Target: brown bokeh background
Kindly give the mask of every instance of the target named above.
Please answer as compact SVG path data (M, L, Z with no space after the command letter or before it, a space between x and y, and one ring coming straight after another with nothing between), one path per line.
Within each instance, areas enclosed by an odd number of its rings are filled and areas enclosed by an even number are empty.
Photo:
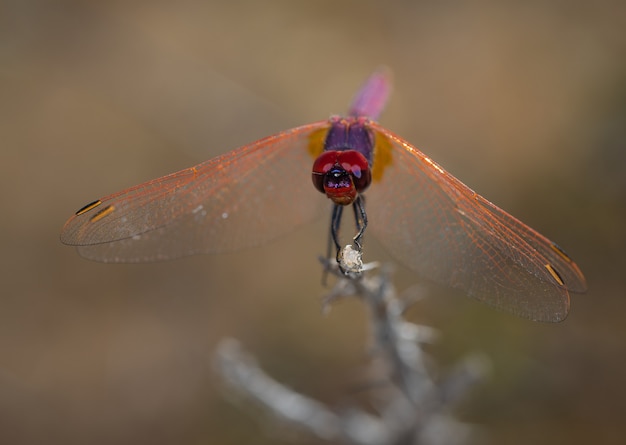
M276 131L343 112L359 84L381 63L394 69L395 93L381 122L416 145L474 189L564 246L587 274L589 294L573 297L570 318L558 325L536 324L494 311L469 299L432 287L432 296L409 312L410 319L436 327L442 335L429 350L442 372L467 353L480 350L494 361L491 378L473 391L455 415L480 426L496 444L621 443L626 433L626 276L626 6L616 1L442 3L401 1L127 2L3 0L0 4L1 283L0 312L0 444L118 444L317 443L312 439L289 432L246 402L230 398L211 368L211 354L220 337L237 336L271 374L292 387L337 407L346 405L367 361L365 312L357 302L343 301L327 317L320 314L320 269L315 257L325 249L326 217L267 246L233 255L197 257L149 265L106 265L85 261L57 240L62 224L78 207L98 197L193 164ZM398 268L398 287L410 285L416 277ZM387 258L371 240L367 259Z

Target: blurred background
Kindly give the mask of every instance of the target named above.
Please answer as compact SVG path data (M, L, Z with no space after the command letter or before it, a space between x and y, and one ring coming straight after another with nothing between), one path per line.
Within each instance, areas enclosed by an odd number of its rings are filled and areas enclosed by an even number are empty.
M92 444L319 443L284 429L245 401L232 400L211 368L211 354L220 337L236 336L270 374L297 390L337 407L348 404L368 359L366 313L357 301L340 302L327 317L320 312L321 271L315 257L325 251L327 216L267 246L232 255L194 257L159 264L115 265L88 262L57 240L64 221L85 203L132 185L187 167L269 134L345 111L356 89L377 66L384 64L393 69L395 92L380 122L424 151L475 190L563 246L584 270L590 289L586 295L573 295L570 317L558 325L537 324L497 312L467 298L432 285L431 297L411 309L409 319L438 328L441 338L428 350L442 373L469 352L483 352L493 361L493 372L486 384L476 387L455 415L480 427L495 444L618 444L626 434L626 323L626 259L626 6L618 1L489 2L347 1L118 2L3 0L0 4L0 230L0 443ZM398 267L396 284L401 289L416 282L413 274ZM389 258L368 238L367 260Z

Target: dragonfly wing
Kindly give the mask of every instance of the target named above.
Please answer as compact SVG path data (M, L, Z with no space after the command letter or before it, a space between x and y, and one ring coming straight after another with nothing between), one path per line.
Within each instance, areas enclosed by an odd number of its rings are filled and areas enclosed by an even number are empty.
M328 122L324 121L289 130L260 140L190 168L139 185L101 199L79 210L64 226L60 239L66 244L76 245L81 255L90 259L108 262L134 262L163 260L192 254L226 252L262 244L288 232L314 218L325 198L313 188L310 178L313 158L309 151L310 134L327 126Z
M387 164L378 181L366 192L370 228L394 257L427 278L465 291L471 296L488 304L526 318L543 321L560 321L566 317L569 307L569 291L582 292L586 290L585 279L577 265L554 243L474 192L439 166L410 144L377 124L371 123L378 138L383 137L390 143L390 153L386 160Z

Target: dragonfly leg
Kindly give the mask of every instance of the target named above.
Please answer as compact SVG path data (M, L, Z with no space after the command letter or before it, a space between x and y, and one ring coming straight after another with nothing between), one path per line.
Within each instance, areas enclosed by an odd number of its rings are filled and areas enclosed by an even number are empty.
M331 219L330 236L328 246L328 256L330 259L330 254L331 242L334 242L336 249L336 259L339 260L339 256L341 248L338 237L343 210L343 205L334 204Z
M361 195L359 195L353 204L354 215L355 217L356 227L358 232L353 240L359 251L362 250L361 241L368 223L367 219L367 215L365 209L365 198Z

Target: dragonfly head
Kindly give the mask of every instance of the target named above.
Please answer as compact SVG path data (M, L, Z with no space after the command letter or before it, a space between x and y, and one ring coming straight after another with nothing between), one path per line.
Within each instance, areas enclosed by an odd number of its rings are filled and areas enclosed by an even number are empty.
M362 154L354 150L336 151L332 150L323 152L314 163L312 171L312 179L315 187L335 203L341 205L349 205L356 199L357 195L368 187L371 181L371 175L368 162Z

